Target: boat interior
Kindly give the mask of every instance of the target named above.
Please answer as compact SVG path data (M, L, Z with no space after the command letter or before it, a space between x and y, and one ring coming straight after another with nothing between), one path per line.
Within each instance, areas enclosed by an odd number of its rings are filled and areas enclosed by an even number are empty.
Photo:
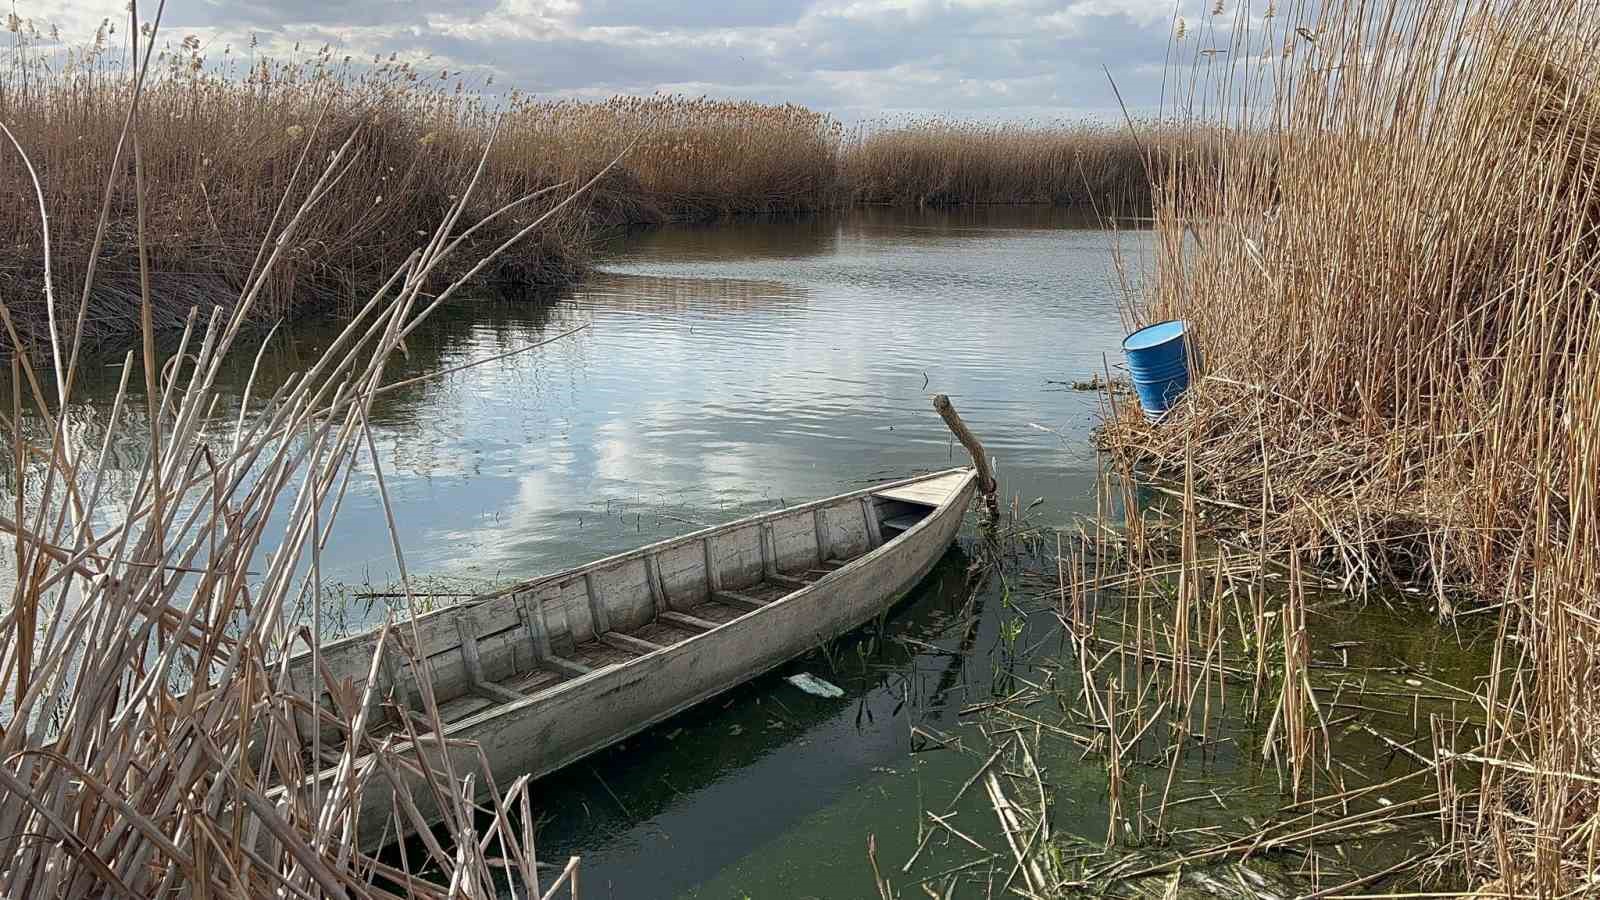
M430 733L434 725L424 714L412 658L423 660L444 727L495 706L535 697L566 682L662 650L778 602L914 528L958 490L967 473L957 470L893 487L834 498L691 534L519 585L418 617L414 636L408 622L394 628L390 637L404 642L413 651L387 650L379 660L372 737L397 732ZM327 645L321 652L325 704L333 702L328 689L335 684L346 702L358 702L367 680L378 635L368 632ZM299 686L310 683L310 657L302 653L290 663L290 679ZM330 760L339 758L342 736L323 732L321 753Z

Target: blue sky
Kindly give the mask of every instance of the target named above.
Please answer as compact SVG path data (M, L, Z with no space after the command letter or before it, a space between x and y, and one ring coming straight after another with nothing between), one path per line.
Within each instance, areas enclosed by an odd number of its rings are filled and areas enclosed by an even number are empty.
M1236 0L1083 0L815 0L811 2L676 3L641 0L470 0L446 5L420 0L276 0L260 4L232 0L169 0L162 33L173 45L194 34L213 62L226 46L241 53L255 36L263 53L308 55L325 44L357 58L391 54L462 72L470 79L551 96L603 97L621 93L676 92L805 104L852 122L886 116L946 113L984 119L1043 119L1114 115L1117 107L1102 66L1110 70L1130 105L1144 112L1156 108L1176 17L1186 18L1190 51L1208 41L1227 43L1207 28L1263 11L1237 8ZM18 13L59 25L66 41L87 39L104 16L123 21L123 1L46 0ZM141 18L154 12L154 2L142 0Z

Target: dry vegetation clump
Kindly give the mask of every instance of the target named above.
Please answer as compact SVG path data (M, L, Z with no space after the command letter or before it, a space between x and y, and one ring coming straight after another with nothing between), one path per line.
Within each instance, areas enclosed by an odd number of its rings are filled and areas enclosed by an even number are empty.
M621 98L600 104L536 100L515 92L493 100L466 88L457 71L423 71L401 60L337 58L326 48L305 63L248 59L230 49L208 61L195 39L162 50L140 100L144 128L137 151L127 147L122 166L141 169L147 184L145 248L156 273L157 328L179 329L189 309L235 295L251 274L255 246L278 224L279 209L296 209L310 186L294 174L302 160L318 167L349 138L356 144L326 203L312 213L270 277L254 314L263 325L293 313L350 312L352 301L383 280L452 203L497 133L467 216L474 219L541 188L586 183L627 151L624 163L608 172L581 204L504 255L489 280L525 286L568 281L582 268L585 239L595 227L742 213L810 211L833 201L837 179L838 126L826 116L796 107L673 97ZM50 210L57 283L81 283L95 238L105 179L131 96L131 80L109 23L87 49L47 52L20 22L0 90L0 118L17 142L0 141L0 289L9 297L26 338L42 335L43 238L21 149L37 168ZM86 331L88 342L123 339L137 330L139 285L133 228L138 213L130 196L116 194L98 260ZM474 233L454 260L474 260L549 207L549 196L525 204ZM442 281L457 273L448 260L434 276Z
M254 246L225 231L208 258L218 270L244 273L236 293L189 315L177 349L164 365L155 355L155 278L140 278L134 299L143 352L123 357L122 381L105 419L86 424L77 397L89 311L61 310L56 302L70 294L95 296L95 284L55 280L38 347L20 340L13 294L0 292L0 317L14 391L0 420L9 445L8 500L0 525L18 573L0 617L0 897L402 897L577 896L575 858L552 880L535 869L528 779L492 785L480 756L441 751L439 709L424 680L421 702L322 674L310 684L292 684L283 660L298 649L320 660L323 559L359 453L386 509L388 500L369 430L388 361L410 333L492 259L451 260L467 243L455 239L480 224L517 241L547 226L564 208L558 203L510 232L502 219L474 220L485 167L465 167L434 222L407 221L411 246L325 351L278 385L247 387L237 417L217 422L220 375L259 356L243 341L282 266L341 265L307 243L335 238L327 222L381 226L337 207L351 199L350 186L390 177L414 186L436 176L401 169L388 131L352 127L344 140L304 164L265 131L233 151L261 164L296 169L270 175L287 192L282 215L259 224ZM53 144L43 155L72 187L110 202L91 218L48 176L34 189L29 155L10 156L27 180L13 215L68 209L56 234L78 236L111 229L143 267L175 261L178 246L169 232L206 208L175 190L158 200L150 188L163 175L190 187L205 183L203 152L167 135L178 109L160 91L203 88L154 84L150 121L133 113L135 85L91 91L82 122L59 122L62 132L105 147L99 183ZM445 827L395 859L359 842L362 831L418 831L420 802L444 810ZM368 674L389 663L417 667L414 617L387 621ZM148 449L126 502L103 490L118 468L111 448L132 441ZM361 796L388 791L393 814L361 823ZM119 90L128 99L118 131L94 130L117 110L93 106ZM380 716L405 723L404 739L373 737ZM404 771L426 772L430 796L413 799ZM34 219L41 247L71 257ZM445 271L462 273L436 294L423 290ZM272 209L279 201L262 193L248 202ZM408 614L417 601L403 574ZM395 563L407 572L397 537Z
M167 49L140 97L142 128L137 147L124 148L121 165L146 179L144 249L156 273L157 327L177 329L193 305L207 307L235 295L251 277L260 239L282 225L281 215L299 207L311 187L300 166L320 167L346 141L354 142L326 202L310 212L266 284L254 314L261 325L294 313L349 312L356 298L382 281L454 202L488 142L494 117L482 102L456 95L441 74L426 78L405 64L384 62L358 69L324 51L309 63L246 62L233 55L220 69L206 66L194 41ZM27 338L37 339L42 329L43 238L32 183L18 150L33 160L49 207L57 284L81 283L96 239L105 181L132 94L130 74L103 34L92 47L50 60L15 49L0 100L0 118L15 138L0 151L0 283ZM139 279L134 226L141 213L130 193L113 194L87 315L86 340L122 339L138 329ZM573 273L584 222L567 216L515 252L535 279L559 280ZM550 185L525 170L495 166L484 173L467 216L479 218L508 201ZM549 205L535 200L474 234L467 255L491 249ZM447 261L436 277L448 278L459 264Z
M1197 492L1231 514L1247 545L1306 551L1361 585L1423 585L1446 616L1468 597L1506 604L1493 669L1478 687L1485 725L1465 762L1479 775L1477 792L1447 813L1459 859L1473 877L1500 877L1500 888L1548 897L1593 891L1600 806L1600 714L1592 702L1600 671L1600 301L1600 5L1590 0L1513 0L1502 5L1406 0L1393 4L1291 4L1255 30L1260 56L1195 59L1194 79L1232 92L1225 124L1196 127L1197 140L1219 148L1226 178L1210 182L1169 180L1157 196L1159 266L1134 315L1141 320L1181 317L1192 323L1205 375L1177 415L1154 429L1127 414L1107 428L1107 443L1142 466L1178 473L1192 460Z
M1046 203L1060 205L1096 205L1105 210L1143 214L1151 207L1151 183L1147 154L1155 171L1160 171L1178 133L1166 123L1147 121L1130 126L1125 123L969 123L940 118L878 123L852 132L844 154L844 179L858 203L939 206L990 203Z
M547 181L584 180L627 151L617 185L599 185L593 203L629 205L634 219L708 219L726 215L809 212L833 205L837 201L841 126L829 116L795 105L658 95L647 97L619 97L603 102L558 101L517 104L507 119L508 138L497 152L520 164L532 160Z

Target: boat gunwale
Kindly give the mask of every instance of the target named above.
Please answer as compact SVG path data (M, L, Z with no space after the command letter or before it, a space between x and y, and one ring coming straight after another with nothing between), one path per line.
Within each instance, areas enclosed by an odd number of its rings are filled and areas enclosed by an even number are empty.
M754 514L722 524L709 526L546 575L539 576L410 618L416 625L443 616L456 615L485 603L548 584L565 585L598 569L637 558L645 558L673 547L705 539L714 534L733 530L784 516L825 506L839 501L859 498L960 472L975 476L975 469L969 465L951 468L826 497L793 506ZM373 640L382 627L376 626L322 645L319 655L345 650L359 642ZM876 552L915 530L915 526L908 531L853 560L843 568ZM310 658L309 649L288 656L287 663L291 666ZM409 623L398 618L394 624L400 628Z
M875 486L865 491L839 495L814 503L824 503L860 496L957 472L964 472L965 476L943 502L930 508L930 512L909 529L812 582L780 597L758 609L747 611L712 628L622 662L596 668L585 674L565 680L530 694L521 699L492 705L445 726L442 732L417 735L417 742L439 746L460 738L460 734L503 716L519 712L567 692L584 687L597 678L618 676L631 667L664 653L698 645L704 639L718 635L725 627L772 610L811 593L820 587L831 587L831 582L878 562L930 527L948 511L954 499L966 493L978 475L973 467L957 467L907 481ZM670 710L652 721L658 721L699 702L695 700L679 708ZM414 744L407 739L392 746L397 750L407 749ZM811 503L781 511L788 512L803 509ZM330 768L324 777L336 771Z

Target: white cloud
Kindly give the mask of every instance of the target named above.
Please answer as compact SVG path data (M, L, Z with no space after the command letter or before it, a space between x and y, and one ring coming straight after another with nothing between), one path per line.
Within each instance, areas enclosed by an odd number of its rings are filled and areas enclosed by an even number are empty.
M806 104L852 121L902 113L946 113L992 119L1070 117L1116 109L1102 66L1111 70L1131 106L1147 109L1156 103L1175 10L1171 0L822 0L811 2L764 0L736 5L642 0L465 0L443 7L420 0L279 0L265 5L232 0L170 0L165 17L165 39L175 44L186 34L197 34L216 57L226 45L241 53L255 36L267 54L305 53L326 44L357 59L392 53L484 77L493 74L496 83L544 95L589 97L674 90ZM93 4L46 0L34 9L36 21L59 23L68 39L87 40L104 16L118 23L118 45L128 31L120 2ZM1206 7L1198 0L1181 0L1178 7L1192 25L1206 18Z

